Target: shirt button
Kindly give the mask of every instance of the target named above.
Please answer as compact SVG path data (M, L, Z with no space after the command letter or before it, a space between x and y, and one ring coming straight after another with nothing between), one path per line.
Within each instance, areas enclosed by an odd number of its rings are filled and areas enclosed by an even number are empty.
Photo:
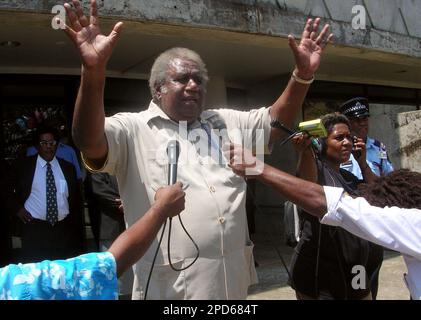
M210 186L209 188L210 192L215 193L215 187L214 186Z
M219 217L218 220L220 224L223 224L225 222L225 218L223 217Z

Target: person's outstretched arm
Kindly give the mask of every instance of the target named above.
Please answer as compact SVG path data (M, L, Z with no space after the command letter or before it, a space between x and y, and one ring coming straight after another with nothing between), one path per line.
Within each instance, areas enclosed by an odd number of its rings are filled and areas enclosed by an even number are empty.
M229 165L235 173L243 177L254 178L274 188L283 196L296 204L312 215L321 218L321 223L341 227L357 236L382 246L416 258L421 260L421 252L419 244L421 240L421 234L420 230L421 218L420 209L407 209L395 207L380 208L369 204L363 197L355 198L345 194L343 188L324 187L288 174L261 162L248 151L231 144L230 149L224 152L229 160Z
M408 209L395 206L387 207L377 207L372 205L362 197L354 198L343 193L343 190L331 187L324 187L326 200L328 207L328 212L320 219L321 223L334 226L339 226L351 233L357 236L392 250L414 257L421 261L421 210L416 208Z
M161 226L167 218L175 216L184 210L185 194L182 190L182 184L179 182L174 185L159 189L155 197L156 201L143 217L141 218L133 225L119 236L113 243L108 251L113 254L116 261L118 278L127 269L139 260L150 246Z
M8 293L0 296L0 300L5 299L49 299L71 300L106 299L115 299L117 295L117 283L115 275L119 276L128 268L141 258L150 245L165 219L175 216L184 210L185 194L182 190L182 184L178 182L174 185L162 188L156 192L156 200L149 211L132 226L120 235L114 242L108 252L96 253L89 253L65 260L46 260L37 263L19 264L11 264L0 269L0 292ZM60 282L66 282L66 286L57 286L57 281L60 277ZM96 285L91 286L92 282Z
M323 187L319 185L293 176L270 166L262 162L252 155L249 151L244 149L237 145L231 144L229 149L224 152L227 159L229 159L229 167L238 175L249 178L254 178L272 187L276 190L283 196L314 216L321 217L327 212L326 200Z
M297 45L293 36L289 34L288 39L289 45L294 56L295 62L295 67L293 75L284 91L271 107L270 115L273 120L276 119L283 123L288 127L292 125L297 116L309 88L310 84L302 81L311 80L319 67L323 51L327 45L333 39L333 34L329 34L329 26L327 23L319 33L320 18L315 19L308 19L304 28L299 45ZM284 132L279 129L273 128L271 132L270 143L278 139Z
M107 156L108 150L107 142L104 130L105 115L104 110L104 90L106 65L116 44L122 28L123 22L118 22L107 37L101 33L97 11L97 5L95 0L91 0L90 18L88 19L84 14L78 0L72 0L73 7L68 3L64 4L68 20L68 25L66 25L65 32L75 45L78 50L82 61L81 82L76 101L73 118L72 133L73 139L76 145L86 158L93 166L98 168L102 166Z

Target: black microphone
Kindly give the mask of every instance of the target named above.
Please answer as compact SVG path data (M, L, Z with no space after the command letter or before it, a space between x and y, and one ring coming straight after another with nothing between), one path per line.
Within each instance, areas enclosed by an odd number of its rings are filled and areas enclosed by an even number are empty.
M167 151L169 163L168 166L168 185L172 185L176 183L177 177L177 172L178 158L180 153L180 149L179 142L176 140L172 140L168 142Z

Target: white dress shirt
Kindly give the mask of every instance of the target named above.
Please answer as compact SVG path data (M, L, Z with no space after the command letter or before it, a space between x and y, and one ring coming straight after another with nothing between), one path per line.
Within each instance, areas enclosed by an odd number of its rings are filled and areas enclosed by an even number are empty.
M417 209L406 209L395 207L387 207L383 208L372 206L363 198L358 198L354 199L346 194L343 189L325 186L324 189L326 197L328 211L321 220L321 223L335 226L339 226L352 233L362 238L382 246L402 253L408 272L405 279L409 290L413 299L421 299L421 210Z
M38 155L37 159L35 172L30 195L25 202L24 207L32 216L34 218L42 220L46 220L46 177L47 163L43 158ZM50 162L54 177L57 193L58 221L62 220L69 214L68 193L68 188L66 180L57 159L54 157L52 161Z

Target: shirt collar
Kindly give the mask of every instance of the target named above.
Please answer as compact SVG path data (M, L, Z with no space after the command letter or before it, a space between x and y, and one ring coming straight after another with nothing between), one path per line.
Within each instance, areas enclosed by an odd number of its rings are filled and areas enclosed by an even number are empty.
M145 113L145 118L146 122L148 122L153 119L159 117L168 120L172 121L171 120L165 112L156 104L155 104L152 99L151 101L148 108Z
M152 119L157 118L161 118L175 123L174 121L170 119L166 113L156 104L155 104L152 99L151 101L148 108L145 113L145 119L148 124ZM201 115L199 120L196 121L188 127L192 129L200 127L201 123L205 123L207 119L209 119L212 115L212 113L205 111L201 113Z
M47 162L47 161L43 159L40 155L38 155L37 160L37 164L43 168L46 166ZM55 165L57 161L56 157L55 157L49 162L53 165Z

